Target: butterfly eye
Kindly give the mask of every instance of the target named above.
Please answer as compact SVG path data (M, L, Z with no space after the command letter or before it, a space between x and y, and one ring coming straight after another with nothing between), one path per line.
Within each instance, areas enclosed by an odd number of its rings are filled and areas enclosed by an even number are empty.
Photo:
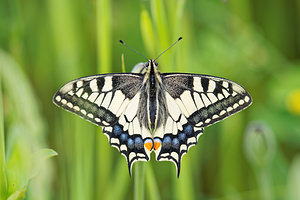
M158 64L155 60L154 62L155 66L158 66Z

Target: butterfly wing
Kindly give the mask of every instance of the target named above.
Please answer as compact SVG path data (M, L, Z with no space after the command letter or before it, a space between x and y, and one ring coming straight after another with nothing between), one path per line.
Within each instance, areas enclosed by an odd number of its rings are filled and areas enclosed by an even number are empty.
M165 91L165 99L167 110L169 115L166 120L165 125L158 128L154 134L157 142L161 142L161 146L156 149L156 160L170 160L177 166L177 174L179 177L181 158L188 151L191 146L197 144L199 136L203 133L203 128L219 121L229 116L242 110L251 105L252 101L251 97L247 91L240 85L232 81L222 78L212 76L193 74L167 73L161 75L162 79L163 90Z
M137 117L139 101L145 101L142 96L140 91L142 87L143 75L130 73L125 74L109 74L90 76L81 78L71 81L60 88L53 98L53 102L57 105L95 124L103 127L103 132L106 134L111 145L117 148L126 158L128 163L129 171L130 173L133 162L139 160L149 160L149 152L144 147L144 142L149 135L151 135L149 130L145 129L140 123Z

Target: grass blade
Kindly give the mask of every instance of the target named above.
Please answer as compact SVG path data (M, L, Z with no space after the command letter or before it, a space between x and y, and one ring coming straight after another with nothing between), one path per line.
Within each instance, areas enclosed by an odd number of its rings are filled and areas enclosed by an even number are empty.
M5 66L0 66L0 199L6 199L7 191L7 185L5 171L5 157L6 159L5 152L5 144L4 125L3 109L2 94L2 67L4 67ZM0 56L0 65L2 65L3 64Z
M112 72L111 61L111 0L97 0L96 4L97 30L97 45L98 53L97 51L98 67L98 73L107 73ZM97 186L98 188L96 196L99 199L106 194L108 184L111 180L110 175L111 177L112 163L112 149L107 141L107 137L103 133L101 128L100 136L97 135L97 164L98 175L97 182Z

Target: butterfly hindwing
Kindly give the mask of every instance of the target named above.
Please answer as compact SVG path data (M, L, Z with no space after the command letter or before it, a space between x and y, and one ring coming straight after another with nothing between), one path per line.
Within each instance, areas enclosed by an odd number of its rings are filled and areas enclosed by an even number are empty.
M166 102L166 107L168 114L167 118L164 124L157 128L154 133L154 143L159 147L155 149L156 157L157 161L171 161L175 164L177 171L177 177L179 177L182 156L187 153L191 146L196 145L200 136L203 132L203 128L199 127L194 127L190 125L187 119L178 106L173 98L166 92L165 95L166 99L165 104Z
M118 119L117 123L112 127L104 127L103 131L108 137L111 145L119 150L121 154L125 156L127 161L130 175L131 175L131 171L133 163L137 161L148 161L150 158L150 152L144 145L147 141L152 142L150 130L144 127L140 122L138 117L138 113L143 112L140 108L141 103L146 101L139 91L128 104L121 115Z

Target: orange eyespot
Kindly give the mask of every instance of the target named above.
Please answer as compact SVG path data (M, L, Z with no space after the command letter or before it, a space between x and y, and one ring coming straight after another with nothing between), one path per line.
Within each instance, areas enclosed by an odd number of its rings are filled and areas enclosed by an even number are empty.
M150 152L152 150L153 146L153 141L151 140L146 140L144 144L144 145Z
M154 150L157 150L161 145L161 140L159 139L154 139Z

